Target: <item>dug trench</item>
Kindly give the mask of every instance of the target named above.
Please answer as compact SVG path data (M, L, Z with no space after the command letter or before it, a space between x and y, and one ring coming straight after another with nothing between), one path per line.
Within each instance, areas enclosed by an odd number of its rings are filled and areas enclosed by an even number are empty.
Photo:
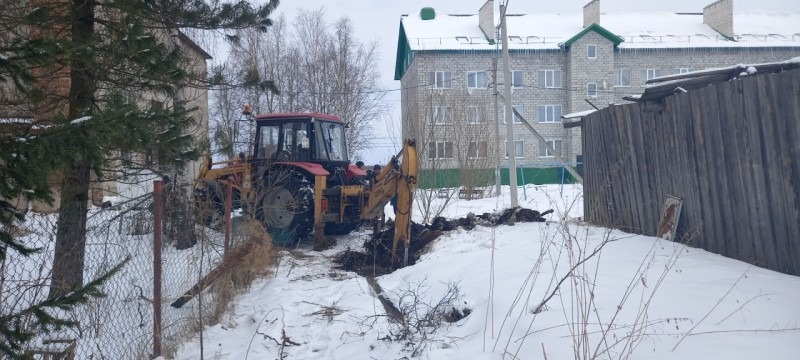
M392 321L399 322L403 321L401 312L386 295L374 277L390 273L402 265L402 260L392 257L391 250L393 241L394 227L393 222L388 222L384 228L365 242L363 252L347 250L336 256L333 261L337 269L354 272L364 277L389 317ZM479 215L469 214L465 217L449 220L443 217L436 217L430 225L411 224L411 235L408 264L412 265L425 253L428 244L445 233L460 228L471 230L478 226L492 227L502 225L512 225L518 222L546 222L545 216L553 212L553 209L542 212L524 208L517 207L506 209L497 213L486 213ZM470 314L471 309L457 309L453 307L445 316L447 322L456 322ZM405 249L399 248L397 254L403 254Z
M544 212L518 207L503 210L496 213L486 213L479 215L469 214L465 217L449 220L443 217L437 217L428 225L412 223L410 245L408 251L409 255L408 264L413 265L425 253L428 244L447 232L460 228L471 230L478 226L494 227L501 225L512 225L518 222L546 222L545 216L553 212L553 210L548 210ZM333 260L337 269L354 272L367 278L372 278L390 273L394 270L402 266L404 250L399 243L397 253L400 258L393 259L391 252L394 232L394 223L388 221L382 230L364 242L363 251L347 250L337 255Z

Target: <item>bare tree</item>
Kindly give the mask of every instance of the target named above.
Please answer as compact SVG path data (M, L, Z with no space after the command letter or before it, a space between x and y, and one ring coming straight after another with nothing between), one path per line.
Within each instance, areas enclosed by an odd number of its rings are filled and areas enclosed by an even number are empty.
M456 149L454 139L448 136L454 131L454 115L453 104L446 95L435 91L411 89L410 92L419 94L419 98L415 95L405 102L403 111L404 137L416 138L421 169L419 181L422 188L426 187L429 189L417 192L415 204L425 223L442 214L445 209L456 199L457 189L446 184L456 184L457 179L451 179L454 173L452 169L456 168L457 164L454 153Z
M379 87L378 56L377 43L362 44L354 38L352 22L347 18L343 18L334 23L329 23L323 10L309 11L300 11L290 31L288 22L281 16L266 33L251 29L242 30L237 33L240 42L232 48L230 56L231 70L241 77L270 78L278 92L271 92L257 84L239 89L232 89L240 96L220 95L215 98L215 107L230 107L229 99L245 99L252 104L257 112L286 112L309 111L339 115L348 125L346 139L353 155L369 148L374 122L389 109L382 101L383 93ZM223 111L219 111L215 121L227 121Z
M353 38L353 29L352 22L345 18L338 21L335 25L335 42L337 58L336 69L336 89L337 95L335 101L337 111L350 125L347 130L347 138L349 147L355 154L369 148L373 130L372 124L378 119L380 115L388 110L382 100L384 93L379 91L377 84L379 77L379 73L376 66L378 60L377 43L373 42L367 45L357 43Z
M419 181L422 187L435 188L427 191L419 191L416 200L417 209L425 222L441 215L447 207L453 203L459 194L469 199L475 194L474 190L490 183L493 176L494 152L497 147L493 142L492 110L490 98L484 93L471 90L460 90L452 83L459 80L447 75L437 78L432 74L422 74L423 78L409 81L418 86L408 86L402 91L403 103L403 136L416 138L419 150L421 170ZM412 73L405 76L416 76Z
M454 154L459 170L459 182L462 188L459 195L467 199L472 199L476 196L483 196L479 188L487 186L493 179L494 154L497 148L491 135L494 130L491 124L494 119L490 102L486 97L466 96L454 97L452 101L454 110L454 127L451 135L456 147Z
M245 91L239 89L228 87L221 87L212 93L212 101L215 106L210 108L210 115L215 121L210 122L210 132L215 145L214 152L233 158L236 152L234 141L237 128L237 122L241 117L243 104L248 102ZM228 68L219 70L224 73L231 72Z
M255 110L268 112L287 111L293 111L297 108L296 97L299 79L296 66L297 55L295 51L287 45L287 22L282 15L273 25L267 33L263 34L263 39L257 49L259 56L258 69L267 78L273 79L281 93L270 92L265 95L264 104L258 103L262 107Z

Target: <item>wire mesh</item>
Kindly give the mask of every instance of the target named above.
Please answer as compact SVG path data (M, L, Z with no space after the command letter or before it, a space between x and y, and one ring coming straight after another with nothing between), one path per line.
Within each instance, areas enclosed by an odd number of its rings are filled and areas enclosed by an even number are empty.
M77 359L140 359L153 357L154 302L153 219L152 193L106 208L92 207L88 214L83 275L84 284L104 274L129 257L129 262L102 287L105 297L92 299L69 312L58 311L54 314L80 323L77 327L50 331L36 336L26 347L27 355L37 359L70 353ZM162 355L169 355L224 309L226 305L217 303L216 291L206 291L179 309L169 305L216 267L223 258L223 229L214 230L196 223L198 215L188 189L167 187L164 197L162 265ZM11 250L0 266L0 318L13 314L47 299L52 273L58 215L29 212L24 221L10 229L15 239L30 247L42 249L27 258ZM35 326L31 317L23 317L23 326Z

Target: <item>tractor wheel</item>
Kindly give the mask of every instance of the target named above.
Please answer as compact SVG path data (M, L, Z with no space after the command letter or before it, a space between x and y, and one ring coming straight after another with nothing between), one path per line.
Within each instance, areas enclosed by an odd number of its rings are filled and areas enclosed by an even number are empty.
M278 176L272 176L273 181L269 182L269 187L265 189L260 201L257 211L257 217L263 224L272 237L274 245L283 246L295 245L302 238L310 234L313 230L314 203L313 194L313 189L310 182L301 173L293 171L283 172Z

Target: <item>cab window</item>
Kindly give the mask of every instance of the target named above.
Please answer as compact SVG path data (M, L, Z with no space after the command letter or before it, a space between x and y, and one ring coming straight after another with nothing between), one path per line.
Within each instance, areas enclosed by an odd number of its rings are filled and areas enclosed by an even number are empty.
M288 122L283 125L283 145L281 149L283 151L278 156L278 160L285 161L309 161L310 157L309 140L308 135L307 122Z
M316 123L316 128L317 156L319 160L336 161L347 161L348 157L343 124L321 121Z
M268 159L273 157L278 149L280 129L279 126L262 126L260 130L260 141L255 158Z

